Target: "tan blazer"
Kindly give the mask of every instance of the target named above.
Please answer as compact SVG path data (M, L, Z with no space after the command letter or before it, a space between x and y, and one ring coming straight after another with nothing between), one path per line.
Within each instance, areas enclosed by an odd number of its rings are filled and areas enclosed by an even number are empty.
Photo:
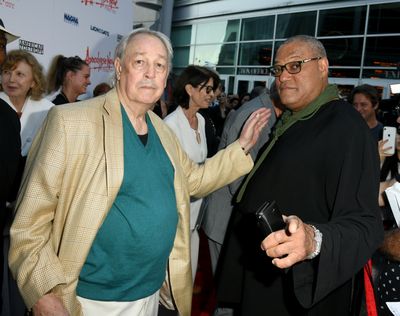
M78 103L53 107L33 144L29 155L17 204L16 218L11 228L11 246L9 256L9 264L27 306L31 308L39 298L50 291L60 296L71 315L82 315L81 308L76 296L76 288L79 275L97 232L113 203L119 190L123 177L123 141L122 122L119 99L115 89L105 95ZM181 316L190 316L192 293L192 287L190 257L189 210L190 195L203 196L248 172L253 164L250 156L245 155L237 142L207 161L204 165L198 165L192 162L181 148L178 141L171 130L153 113L149 111L150 118L175 170L174 183L178 213L178 223L174 245L169 258L165 282L162 288L160 301L168 308L173 309L175 305Z

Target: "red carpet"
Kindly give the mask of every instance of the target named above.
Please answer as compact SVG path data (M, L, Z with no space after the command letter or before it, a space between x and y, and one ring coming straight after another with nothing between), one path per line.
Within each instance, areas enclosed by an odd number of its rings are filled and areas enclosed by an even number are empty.
M202 230L200 230L200 236L199 259L198 267L195 279L192 303L192 316L211 316L216 304L215 290L211 267L211 263L210 258L208 245L207 238Z

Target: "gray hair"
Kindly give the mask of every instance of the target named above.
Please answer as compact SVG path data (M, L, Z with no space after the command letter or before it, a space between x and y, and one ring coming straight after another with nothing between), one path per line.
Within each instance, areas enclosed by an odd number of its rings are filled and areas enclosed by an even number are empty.
M318 56L319 57L327 57L327 54L325 49L322 43L317 39L311 36L305 35L298 35L291 37L286 40L282 44L279 48L285 45L295 42L301 42L307 44Z
M172 69L172 65L173 51L171 43L169 38L164 34L160 32L151 30L144 28L140 28L134 30L128 35L121 40L116 47L114 56L114 60L119 58L122 62L126 53L127 46L133 41L136 36L140 34L144 34L152 36L158 38L162 42L166 49L167 53L168 69L168 73ZM117 82L116 72L114 70L114 81Z

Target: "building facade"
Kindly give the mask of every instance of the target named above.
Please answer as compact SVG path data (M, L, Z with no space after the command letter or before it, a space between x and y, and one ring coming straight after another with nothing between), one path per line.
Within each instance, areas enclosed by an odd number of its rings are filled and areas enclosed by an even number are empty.
M276 50L285 39L294 35L303 34L315 36L325 45L330 63L330 82L338 84L343 94L347 94L355 86L366 83L377 87L384 98L390 97L390 85L400 83L400 1L373 0L343 1L291 1L291 6L276 0L265 1L251 0L228 0L206 1L175 0L171 36L174 49L174 72L178 73L189 64L205 65L215 68L223 79L227 93L242 93L250 91L254 86L261 85L269 86L274 79L269 73L269 68L272 64Z

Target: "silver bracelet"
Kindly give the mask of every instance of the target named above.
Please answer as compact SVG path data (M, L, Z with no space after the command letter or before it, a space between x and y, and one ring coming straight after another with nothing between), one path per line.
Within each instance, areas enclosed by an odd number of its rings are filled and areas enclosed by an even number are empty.
M311 226L313 228L314 232L315 250L305 258L308 260L309 260L313 259L320 254L321 249L322 241L323 234L314 226L312 225L308 225Z

